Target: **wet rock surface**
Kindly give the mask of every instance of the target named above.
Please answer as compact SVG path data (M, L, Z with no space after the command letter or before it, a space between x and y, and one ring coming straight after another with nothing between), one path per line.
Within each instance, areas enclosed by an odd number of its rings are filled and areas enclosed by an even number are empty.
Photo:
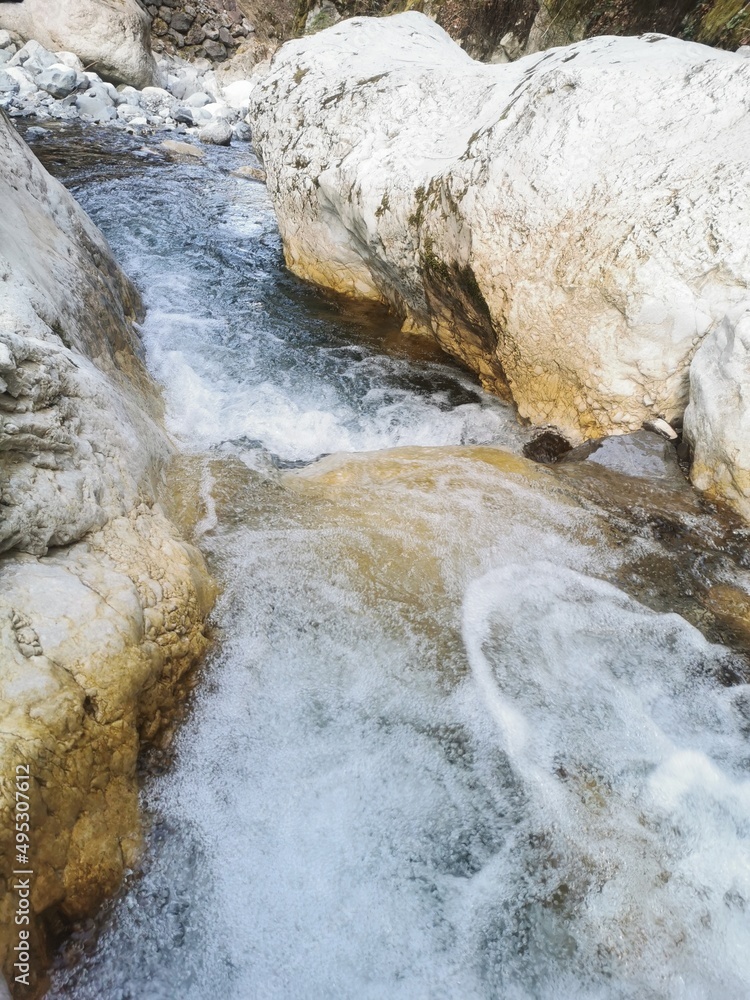
M517 425L511 409L425 350L431 345L387 327L383 315L361 327L284 271L273 215L263 186L231 176L243 152L202 145L200 160L175 160L141 139L88 125L88 143L68 124L35 140L46 161L62 171L132 269L152 308L142 330L154 369L165 380L170 429L192 449L170 472L171 517L191 528L226 587L216 620L219 646L176 751L143 761L151 825L146 858L96 928L82 920L59 955L52 996L94 1000L128 991L204 1000L243 995L416 996L426 987L485 1000L515 989L557 999L561 975L571 997L582 984L621 998L653 992L677 1000L686 983L741 1000L750 977L744 948L732 945L745 917L733 889L745 863L736 832L743 820L743 728L747 714L747 527L673 472L674 445L653 434L624 436L547 466L518 455L534 431ZM24 650L48 649L41 629L17 620Z
M163 429L161 399L145 368L136 323L144 315L139 297L114 260L106 241L65 189L48 175L0 111L0 251L5 290L0 309L0 584L0 765L5 780L19 765L29 768L34 878L30 928L37 975L45 959L45 921L53 913L68 920L89 915L116 889L125 869L135 863L141 841L136 762L140 739L155 738L168 722L186 674L206 649L204 626L214 589L199 552L184 542L157 502L156 488L173 449ZM4 780L0 802L2 878L7 886L13 866L13 783ZM0 902L0 965L11 973L14 894L5 891Z

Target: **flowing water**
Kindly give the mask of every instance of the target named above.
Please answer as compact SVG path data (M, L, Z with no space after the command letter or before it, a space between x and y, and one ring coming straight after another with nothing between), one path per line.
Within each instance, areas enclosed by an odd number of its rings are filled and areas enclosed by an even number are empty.
M750 689L746 683L750 606L746 532L689 489L671 451L657 438L607 445L586 459L542 467L519 455L529 436L506 405L482 393L466 375L390 332L382 319L352 320L286 274L266 189L228 173L250 154L210 149L201 164L159 162L113 134L80 141L73 161L69 135L39 141L47 161L74 189L143 293L149 312L143 330L150 366L164 387L170 429L186 451L171 474L172 503L224 587L214 618L218 640L168 768L143 782L149 831L143 864L99 920L94 938L83 927L62 952L49 997L85 1000L523 1000L743 998L750 996Z

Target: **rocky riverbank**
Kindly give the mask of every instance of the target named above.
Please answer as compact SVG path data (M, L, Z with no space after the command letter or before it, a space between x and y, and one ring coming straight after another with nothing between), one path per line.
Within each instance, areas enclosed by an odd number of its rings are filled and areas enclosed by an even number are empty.
M0 104L12 117L91 122L139 134L161 130L221 145L250 139L249 113L266 164L289 265L299 276L352 298L388 304L407 332L428 337L477 373L486 387L513 400L525 421L561 430L573 442L653 425L684 432L693 449L693 482L750 515L750 450L747 437L750 260L747 243L750 142L750 59L655 35L639 39L600 39L500 66L477 65L431 21L413 13L386 21L356 19L284 48L264 75L233 81L203 57L191 64L173 55L153 61L145 29L120 53L105 45L93 54L75 35L66 49L61 28L28 40L31 25L0 31ZM2 774L27 767L31 776L34 945L41 956L46 923L89 915L115 889L137 855L140 838L135 764L140 745L168 722L189 672L206 648L204 625L214 591L200 554L183 540L157 501L163 474L174 448L163 428L160 396L144 366L137 325L142 313L137 293L114 262L105 241L71 197L46 174L0 112L0 263L10 294L0 309L0 575ZM4 787L0 958L9 972L12 923L13 803ZM179 50L179 9L151 11Z
M108 124L131 131L162 129L199 137L207 142L227 144L234 139L246 142L250 137L250 129L245 121L251 84L239 80L222 88L211 69L188 64L176 58L161 60L160 76L165 86L148 86L140 90L124 83L117 86L85 68L79 57L70 52L51 52L34 40L23 43L21 37L0 29L0 105L12 116L36 116L42 124L47 119L67 121L79 119L99 124Z
M0 965L10 977L16 936L14 880L17 838L27 844L28 867L33 868L29 927L37 971L45 951L45 924L91 914L119 885L123 872L136 861L140 839L136 762L141 738L153 738L171 716L186 674L206 649L204 626L214 589L199 552L184 542L156 499L173 446L163 429L160 394L145 369L136 324L143 313L137 293L115 263L104 238L65 189L48 175L0 111L0 260L6 289L0 308L0 645L3 666L0 682L2 798L1 834ZM21 766L30 776L28 841L16 829L13 776Z

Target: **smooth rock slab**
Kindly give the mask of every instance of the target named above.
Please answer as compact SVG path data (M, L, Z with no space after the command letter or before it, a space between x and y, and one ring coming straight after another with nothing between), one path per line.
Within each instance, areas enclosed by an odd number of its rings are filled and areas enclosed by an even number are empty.
M738 55L660 36L593 39L503 65L476 64L436 25L417 13L379 19L355 18L283 47L249 98L255 144L264 162L290 268L303 277L353 297L385 302L404 317L407 329L425 332L478 373L485 386L511 397L531 423L556 425L573 441L639 429L649 419L680 420L688 400L688 369L694 350L736 302L747 297L750 283L750 62Z
M165 150L169 154L175 158L182 159L187 158L200 159L205 155L205 151L190 143L173 140L166 140L160 144L160 148Z
M117 117L117 111L114 106L112 100L105 94L100 94L91 91L87 91L79 96L76 100L76 107L80 114L88 116L96 121L109 120L113 119Z

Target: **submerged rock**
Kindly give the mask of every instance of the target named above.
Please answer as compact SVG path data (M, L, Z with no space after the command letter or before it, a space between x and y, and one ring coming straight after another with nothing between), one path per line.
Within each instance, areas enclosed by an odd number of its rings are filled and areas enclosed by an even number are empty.
M174 140L166 140L161 143L161 148L165 150L169 155L179 159L189 158L200 159L205 155L203 150L193 144Z
M0 5L0 28L10 29L26 39L34 39L48 50L64 49L75 53L83 62L105 78L117 83L127 83L141 88L157 81L158 72L150 47L150 24L148 15L135 0L66 0L65 4L56 0L25 0L20 4L4 3Z
M0 671L0 852L3 880L11 871L15 767L28 767L33 835L32 936L37 961L44 959L38 917L52 907L69 919L91 913L119 883L124 869L135 862L139 841L138 792L135 769L140 735L154 736L175 702L181 678L206 647L202 624L212 599L212 586L200 554L181 539L156 502L155 490L172 449L162 428L160 398L145 369L134 321L142 314L137 294L114 261L104 238L64 188L45 171L0 112L0 267L4 277L0 313ZM0 964L9 972L14 934L12 893L0 898Z
M684 483L685 477L680 468L675 445L660 435L647 429L631 434L608 437L599 441L589 442L567 453L563 458L563 463L585 460L628 476L652 480L670 480L677 483Z
M637 430L648 420L678 421L688 401L688 367L697 345L749 291L748 194L750 186L750 63L741 56L663 37L595 39L502 66L476 64L435 24L414 12L382 20L356 18L284 47L250 97L255 142L264 162L289 265L298 275L356 298L388 302L411 328L432 334L444 349L475 369L485 386L514 398L521 414L535 424L555 424L571 441Z
M254 181L261 183L266 183L266 172L261 168L250 164L246 164L239 167L235 170L231 172L233 176Z

